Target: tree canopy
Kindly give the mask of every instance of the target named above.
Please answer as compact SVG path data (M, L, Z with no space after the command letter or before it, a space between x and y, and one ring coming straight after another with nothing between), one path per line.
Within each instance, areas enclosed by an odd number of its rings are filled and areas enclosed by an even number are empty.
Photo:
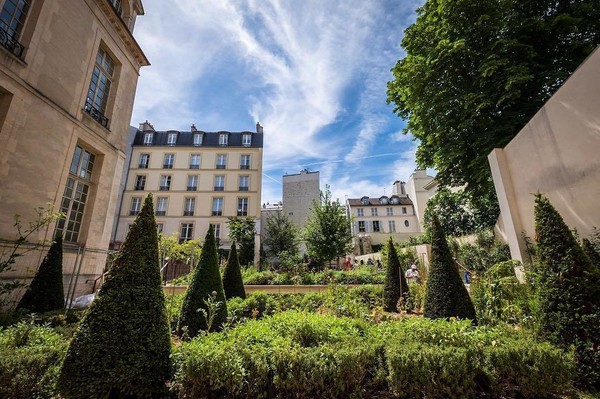
M467 183L467 190L476 192L477 196L495 197L487 157L493 147L504 147L586 57L600 42L600 8L597 0L560 1L480 0L428 0L417 10L418 20L406 30L402 45L407 55L392 68L394 80L388 83L388 102L395 103L395 113L408 121L406 130L419 140L416 160L420 168L432 167L438 170L437 179L444 186L459 186Z
M266 234L262 241L266 249L265 250L269 256L278 256L281 252L285 251L289 254L294 254L298 253L298 230L292 221L279 210L268 217L266 221Z
M254 263L255 230L255 219L251 217L236 217L228 217L229 237L239 245L239 250L238 255L240 264L244 266Z

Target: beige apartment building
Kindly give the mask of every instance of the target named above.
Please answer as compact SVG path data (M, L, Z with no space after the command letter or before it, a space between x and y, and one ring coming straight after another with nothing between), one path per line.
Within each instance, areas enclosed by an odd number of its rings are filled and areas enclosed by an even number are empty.
M230 132L226 131L208 132L197 130L193 124L190 131L157 131L148 122L141 124L133 143L131 161L121 206L115 240L116 247L123 241L132 222L141 209L145 196L151 193L154 199L156 219L159 231L168 236L176 233L180 241L195 239L203 240L210 225L214 226L221 248L228 249L231 244L228 234L227 218L235 216L253 217L260 225L263 140L263 128L258 122L255 131ZM258 249L260 237L257 233L256 245Z
M77 293L90 291L97 276L102 275L112 228L121 171L124 165L127 135L140 68L150 64L132 34L136 17L144 13L141 0L0 0L0 139L3 144L0 148L0 239L9 241L15 238L14 215L19 214L25 226L36 218L34 208L50 204L65 213L66 218L29 238L32 242L52 238L54 233L62 232L65 242L64 273L66 286L77 285ZM0 278L30 279L36 271L44 251L30 253L18 259L14 273L4 273ZM79 273L77 284L71 279L75 265Z

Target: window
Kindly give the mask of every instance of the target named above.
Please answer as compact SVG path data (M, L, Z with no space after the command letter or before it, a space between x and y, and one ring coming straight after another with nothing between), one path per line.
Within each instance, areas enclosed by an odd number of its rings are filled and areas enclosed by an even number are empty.
M162 234L164 230L164 224L162 223L157 223L157 232L158 234Z
M248 191L249 189L249 181L250 177L248 176L239 176L239 191Z
M223 204L223 200L222 196L217 198L213 198L212 215L213 216L222 216Z
M87 97L84 109L89 115L103 126L108 128L108 119L105 115L111 86L115 68L115 63L104 49L99 48L96 59L91 79Z
M146 180L146 176L144 175L137 175L136 177L136 181L135 185L134 190L139 191L143 191L145 188Z
M213 227L214 235L215 233L215 238L219 239L220 237L221 229L221 225L219 224L212 224L212 223L209 225Z
M157 197L156 210L155 212L156 216L164 216L166 215L168 199L167 197Z
M359 232L365 232L366 230L365 225L365 221L359 221L358 224L358 228Z
M182 223L181 225L179 242L181 243L184 242L189 241L193 239L193 223Z
M387 206L386 211L387 216L393 216L393 209L392 207L388 207Z
M173 146L171 145L175 145L177 141L177 133L168 133L167 140L167 144Z
M376 216L378 215L378 211L377 208L371 208L371 216Z
M402 207L402 214L407 214L407 208L406 207Z
M203 137L202 133L194 133L193 136L193 144L194 146L198 146L202 145L202 141Z
M195 198L191 197L193 198L185 198L184 205L184 211L183 216L192 216L194 215L195 205Z
M219 154L216 158L216 169L226 169L227 160L227 156L223 154Z
M380 198L380 203L384 205L388 204L388 202L389 202L387 197L384 196Z
M389 232L396 232L396 230L395 221L393 220L389 220L391 221L388 221Z
M109 0L109 2L113 7L119 16L122 17L122 11L121 0Z
M84 213L85 207L90 189L90 181L93 174L95 155L78 145L74 152L61 204L60 210L66 217L59 219L56 226L55 235L60 233L65 241L74 242L78 240Z
M140 213L142 204L142 198L140 197L133 197L131 202L130 215L130 216L134 216Z
M405 220L404 223L405 226L408 227L409 227L410 224L408 220Z
M361 203L364 205L369 205L369 198L367 197L362 197L361 199Z
M225 176L219 175L217 176L215 176L214 183L214 191L224 191L225 180Z
M174 154L166 154L164 155L163 168L166 169L172 169L174 164Z
M228 143L228 134L224 133L223 133L219 135L219 145L224 146L226 146Z
M362 217L364 216L364 209L362 208L357 208L357 216Z
M187 191L197 191L198 181L198 176L196 175L188 175L187 186Z
M153 133L145 133L144 135L144 139L143 144L146 145L151 145L153 142Z
M251 161L250 155L241 155L240 162L240 169L250 169Z
M0 30L4 32L0 36L0 43L6 48L21 59L24 48L22 44L18 42L22 33L24 24L31 4L31 0L6 0L0 14Z
M139 168L143 169L147 169L149 166L150 154L140 154L139 163Z
M373 232L380 232L380 222L378 221L373 221Z
M247 216L248 214L248 198L238 198L238 203L237 216Z
M190 163L189 168L192 169L199 169L200 167L201 162L201 158L200 154L191 154L190 159Z
M251 140L252 136L249 134L243 134L242 137L242 145L245 146L250 146L251 144Z
M161 175L160 184L160 191L169 191L171 186L171 176L169 175Z

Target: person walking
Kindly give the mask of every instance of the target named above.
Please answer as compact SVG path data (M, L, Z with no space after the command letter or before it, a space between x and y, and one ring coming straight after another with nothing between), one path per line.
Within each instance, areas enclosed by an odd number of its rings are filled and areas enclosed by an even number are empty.
M418 269L415 263L413 263L409 269L405 272L405 277L408 283L414 282L420 284L421 282L420 276L418 270Z

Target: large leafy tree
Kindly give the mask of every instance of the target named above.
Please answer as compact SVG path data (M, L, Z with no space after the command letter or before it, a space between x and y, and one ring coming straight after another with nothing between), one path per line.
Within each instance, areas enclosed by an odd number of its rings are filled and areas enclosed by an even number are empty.
M255 231L255 226L256 222L254 218L250 217L236 217L228 217L229 237L239 245L238 255L240 264L244 266L254 263Z
M437 179L442 185L455 186L467 184L467 190L476 192L475 198L494 197L487 157L493 147L504 147L586 57L600 42L600 7L597 0L531 0L428 0L417 10L418 20L406 30L402 44L407 55L393 67L394 80L388 83L388 101L396 104L394 112L408 121L406 129L418 139L417 162L420 167L434 167L438 170Z
M266 233L262 242L266 248L265 250L268 256L277 256L284 251L290 254L294 254L298 253L298 231L294 223L279 210L267 218L266 223Z
M304 236L307 247L308 253L312 258L322 263L344 256L352 250L352 237L350 227L350 223L346 216L345 209L339 200L333 201L328 185L326 191L321 193L319 202L314 201L311 210L311 214L304 231Z
M60 372L58 387L62 397L71 399L82 398L162 398L167 396L167 382L170 378L170 336L161 281L158 257L158 239L151 195L148 195L141 211L128 233L122 248L98 294L81 323L71 342Z

